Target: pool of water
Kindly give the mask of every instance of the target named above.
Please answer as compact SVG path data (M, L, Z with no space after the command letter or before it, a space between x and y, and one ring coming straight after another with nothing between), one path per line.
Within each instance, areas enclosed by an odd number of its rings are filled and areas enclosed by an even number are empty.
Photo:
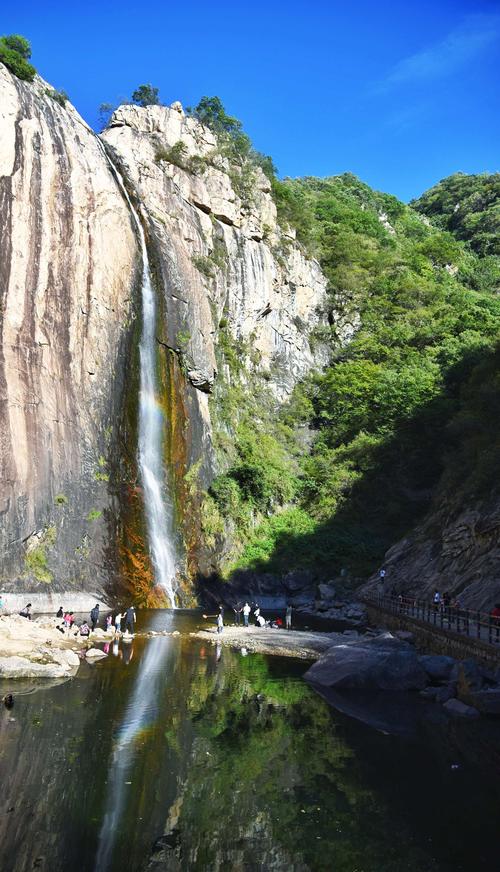
M499 735L496 725L430 723L413 737L389 735L366 727L331 708L304 683L301 676L308 664L287 659L250 655L183 637L136 638L131 644L110 645L108 657L93 666L83 663L75 679L39 689L29 682L18 684L13 710L0 709L0 868L2 872L104 870L264 870L358 872L478 872L498 869L498 830L500 807L498 760ZM188 630L198 624L197 616L160 611L140 613L139 628Z

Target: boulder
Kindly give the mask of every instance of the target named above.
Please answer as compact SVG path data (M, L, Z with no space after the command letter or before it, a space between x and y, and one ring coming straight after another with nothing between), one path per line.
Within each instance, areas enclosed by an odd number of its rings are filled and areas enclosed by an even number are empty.
M398 630L394 632L395 636L401 640L406 642L413 643L414 641L414 633L404 630Z
M437 681L448 681L451 676L452 670L456 663L454 658L442 655L436 655L430 654L428 655L423 655L418 658L420 664L431 679Z
M303 570L295 570L287 573L283 578L283 586L291 593L307 590L312 588L313 584L313 578L310 572Z
M101 658L104 658L108 656L104 651L94 648L90 648L86 653L86 658L91 661L97 660Z
M469 696L470 702L482 713L494 715L500 715L500 688L487 688L471 693Z
M464 703L457 699L450 699L444 703L443 707L448 713L454 717L459 717L469 719L475 719L479 717L479 711L475 708Z
M318 584L318 590L319 600L331 602L330 601L334 600L336 595L335 588L329 585L322 583Z
M456 687L452 684L436 688L435 689L435 694L434 698L437 703L443 704L447 702L456 696Z
M389 632L373 638L364 638L343 644L332 646L308 671L305 676L310 681L327 687L390 690L399 690L422 689L427 683L426 673L419 663L416 651L408 644L396 638Z
M18 656L0 657L0 676L11 679L24 678L58 678L67 677L70 671L69 668L58 663L47 663L33 662L27 658Z

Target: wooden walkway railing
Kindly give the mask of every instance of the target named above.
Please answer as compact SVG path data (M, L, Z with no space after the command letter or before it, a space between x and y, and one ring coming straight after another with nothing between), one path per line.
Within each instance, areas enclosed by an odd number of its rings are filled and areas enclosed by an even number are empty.
M444 632L452 632L472 640L476 639L491 645L500 645L500 619L478 610L465 609L441 604L435 604L406 595L385 595L369 594L363 596L363 600L366 604L401 617L407 617L425 624L429 624Z

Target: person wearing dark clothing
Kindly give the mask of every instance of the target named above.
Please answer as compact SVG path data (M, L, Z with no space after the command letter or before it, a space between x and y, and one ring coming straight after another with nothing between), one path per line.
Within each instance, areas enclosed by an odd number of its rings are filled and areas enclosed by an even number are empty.
M496 640L498 643L500 636L500 603L496 603L494 607L491 611L490 616L492 622L496 629Z
M32 605L33 604L29 603L19 612L19 615L28 618L31 622L32 618L32 614L31 612L32 608Z
M127 610L125 616L125 630L132 634L133 634L134 630L134 625L136 620L136 616L134 607L130 606Z
M240 625L240 621L241 617L242 607L240 602L238 602L233 608L233 610L235 614L235 625L238 626Z
M61 606L56 614L56 618L62 618L64 614L63 607Z
M90 613L91 626L91 630L94 631L99 621L99 604L96 603L96 604Z

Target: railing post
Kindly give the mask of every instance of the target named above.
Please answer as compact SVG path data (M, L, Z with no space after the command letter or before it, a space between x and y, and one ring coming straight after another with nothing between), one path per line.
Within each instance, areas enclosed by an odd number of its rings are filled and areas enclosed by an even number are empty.
M466 635L469 636L469 609L466 609L465 612L465 627Z
M488 640L491 645L493 641L492 634L493 627L492 618L490 615L489 619L488 630Z
M480 639L481 637L481 614L479 610L477 612L477 638Z
M443 628L444 616L444 611L443 606L444 605L440 604L440 625L441 629Z

